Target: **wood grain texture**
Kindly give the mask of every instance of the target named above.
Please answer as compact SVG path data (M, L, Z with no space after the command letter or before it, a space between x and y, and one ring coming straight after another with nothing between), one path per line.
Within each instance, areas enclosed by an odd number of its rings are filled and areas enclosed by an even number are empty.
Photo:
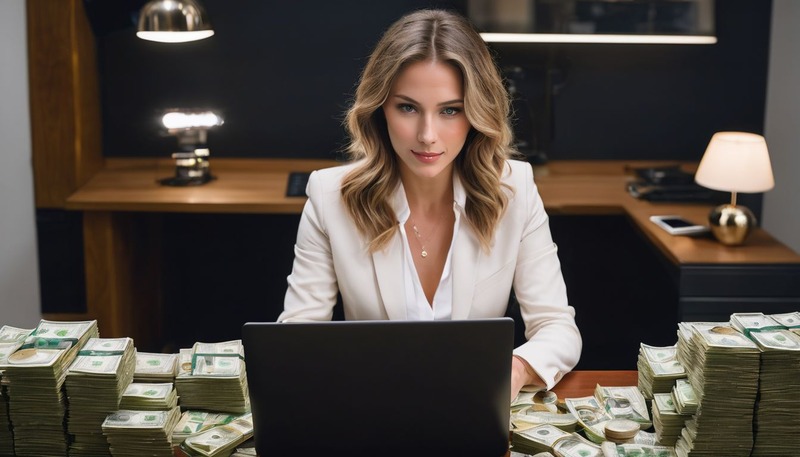
M553 389L560 399L569 398L574 398L594 395L595 388L597 384L605 387L610 386L637 386L638 380L638 372L635 370L620 370L616 371L594 370L579 370L567 373Z
M288 173L292 171L308 171L338 164L337 162L320 160L256 159L211 159L211 170L217 179L206 185L180 188L158 185L157 180L173 173L172 160L142 159L109 159L107 166L67 199L67 209L90 211L138 211L216 213L256 213L295 214L301 212L305 198L285 196ZM535 180L547 210L551 214L625 214L651 243L676 265L710 264L751 264L800 263L800 256L761 229L756 229L743 246L724 246L709 236L695 237L669 235L649 220L650 215L677 214L697 223L705 224L712 206L705 204L653 203L633 198L626 192L626 183L634 178L629 169L653 165L652 162L618 161L554 161L546 166L535 168ZM690 170L695 164L684 164Z
M99 91L94 38L81 0L27 0L27 20L32 150L36 207L41 208L62 208L67 197L102 167Z

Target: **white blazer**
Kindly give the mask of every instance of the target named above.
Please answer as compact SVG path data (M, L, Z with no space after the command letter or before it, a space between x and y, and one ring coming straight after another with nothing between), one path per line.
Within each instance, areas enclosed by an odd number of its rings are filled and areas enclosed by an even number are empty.
M583 343L574 319L574 309L569 305L555 245L552 240L547 215L533 179L532 169L528 163L508 160L502 181L511 186L509 205L497 227L491 251L484 251L465 218L463 211L466 196L458 176L454 181L455 206L463 220L454 236L452 258L453 290L452 316L453 320L498 317L505 315L512 286L520 306L527 342L514 350L514 354L524 358L550 388L577 364ZM340 189L342 179L355 165L351 164L316 171L310 175L306 191L308 196L298 229L293 270L289 277L284 309L278 322L331 320L338 291L342 296L345 318L349 320L405 320L406 316L402 253L403 245L399 231L382 251L371 253L343 204ZM401 185L390 200L396 212L405 204Z

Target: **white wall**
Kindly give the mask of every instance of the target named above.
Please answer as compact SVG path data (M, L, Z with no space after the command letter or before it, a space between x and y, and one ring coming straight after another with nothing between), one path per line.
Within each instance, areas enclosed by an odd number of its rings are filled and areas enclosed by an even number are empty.
M28 90L26 23L25 0L1 0L0 5L0 326L5 324L32 329L40 319L40 302L33 189Z
M776 184L773 190L765 193L762 217L762 226L775 237L796 251L800 253L800 29L797 25L800 21L800 0L773 0L771 42L765 126L765 135L768 145Z

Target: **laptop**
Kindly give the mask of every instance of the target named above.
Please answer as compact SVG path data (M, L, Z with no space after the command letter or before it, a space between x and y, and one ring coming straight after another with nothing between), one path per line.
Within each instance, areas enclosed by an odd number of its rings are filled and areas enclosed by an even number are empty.
M510 377L514 324L512 318L447 321L336 321L309 323L248 322L243 325L242 336L253 419L256 450L262 456L333 455L354 456L504 456L509 449Z

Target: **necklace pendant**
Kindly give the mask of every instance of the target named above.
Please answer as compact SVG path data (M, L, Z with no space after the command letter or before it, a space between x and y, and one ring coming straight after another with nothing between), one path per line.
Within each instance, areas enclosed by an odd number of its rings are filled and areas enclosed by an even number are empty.
M421 257L426 258L428 254L426 250L424 248L421 252Z

